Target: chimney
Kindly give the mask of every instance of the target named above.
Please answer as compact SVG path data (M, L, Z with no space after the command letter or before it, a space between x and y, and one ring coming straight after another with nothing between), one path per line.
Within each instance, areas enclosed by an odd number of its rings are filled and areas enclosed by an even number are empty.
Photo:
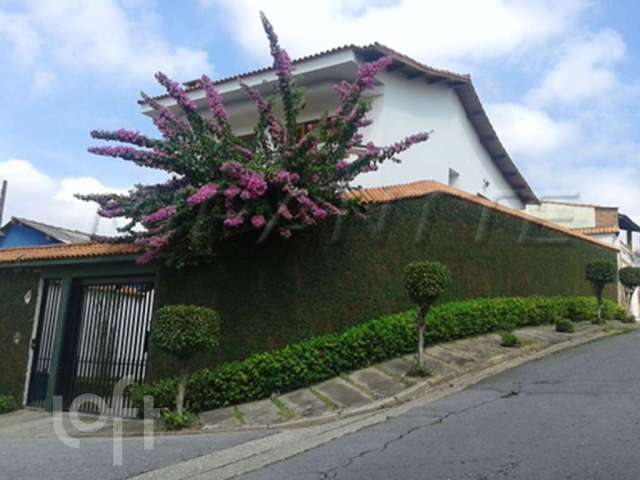
M3 180L2 185L0 189L0 228L2 225L3 215L6 197L8 183L7 180Z

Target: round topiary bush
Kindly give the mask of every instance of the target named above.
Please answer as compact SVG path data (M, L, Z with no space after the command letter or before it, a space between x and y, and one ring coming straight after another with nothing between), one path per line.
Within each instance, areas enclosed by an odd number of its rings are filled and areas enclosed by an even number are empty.
M423 261L409 263L405 268L405 287L411 299L418 307L416 320L418 335L417 367L415 371L418 376L424 371L423 359L425 321L429 309L436 300L439 295L444 292L451 282L451 278L449 270L446 266L439 262Z
M608 261L595 261L586 265L585 270L585 277L591 284L598 303L598 312L597 323L603 323L602 315L603 293L606 285L615 282L617 274L617 268L615 263Z
M574 333L575 331L575 327L574 323L569 320L570 319L560 318L555 322L556 330L557 332L568 333Z
M176 358L180 362L181 377L176 398L176 411L179 416L183 415L184 399L190 359L197 353L211 351L219 345L220 329L219 315L216 311L203 307L188 305L169 305L160 308L156 313L153 325L151 339L153 345L162 351Z
M636 267L623 267L619 272L619 279L624 288L627 302L627 311L630 316L631 314L631 301L634 294L638 287L640 287L640 268Z

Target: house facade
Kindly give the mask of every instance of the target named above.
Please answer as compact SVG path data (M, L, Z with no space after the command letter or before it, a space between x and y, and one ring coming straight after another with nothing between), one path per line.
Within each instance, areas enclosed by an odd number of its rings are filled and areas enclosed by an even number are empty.
M23 218L14 217L0 229L0 249L61 244L80 243L85 243L90 241L90 234L49 225L39 222Z
M523 209L526 203L537 203L536 196L506 151L491 124L469 76L431 68L377 43L366 47L345 46L299 59L293 62L297 82L305 88L306 106L300 118L302 125L316 122L324 113L335 111L337 100L332 86L344 80L352 81L360 64L386 56L394 60L389 68L378 76L375 88L367 94L372 103L371 117L373 124L363 130L364 142L371 141L379 145L387 145L416 132L432 131L430 141L415 146L402 154L402 164L383 164L379 170L360 176L355 183L367 187L378 187L430 179L485 198L516 209ZM250 135L257 120L256 108L241 89L241 81L269 95L277 79L270 67L218 80L214 83L222 96L235 133L241 136ZM198 81L185 83L189 96L201 107L203 115L207 113L205 94ZM158 100L166 106L176 108L171 97L159 96ZM153 115L153 110L142 104L143 113Z

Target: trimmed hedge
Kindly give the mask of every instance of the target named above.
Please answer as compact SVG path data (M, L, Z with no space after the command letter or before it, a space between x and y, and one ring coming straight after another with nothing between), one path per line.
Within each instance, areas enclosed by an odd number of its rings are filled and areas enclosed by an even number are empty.
M548 296L590 296L593 292L584 277L585 264L597 260L616 261L616 251L446 195L430 195L367 208L367 219L349 215L305 231L284 242L276 235L257 246L255 238L234 237L232 241L222 243L210 263L178 270L164 269L159 273L156 308L169 304L191 304L212 307L221 315L221 344L215 352L197 357L194 366L202 368L244 359L256 353L274 350L316 336L340 332L369 320L414 308L405 290L403 267L412 261L435 260L446 265L455 281L439 299L439 304L476 298ZM153 347L149 354L148 378L154 380L177 374L176 363ZM613 285L606 290L607 298L615 300L618 291Z
M0 414L8 413L18 409L18 405L16 401L13 396L9 395L0 395Z
M275 393L285 392L317 383L351 370L358 369L391 358L413 352L416 344L415 311L411 310L398 314L387 316L352 327L342 333L318 336L269 353L256 354L242 361L227 363L215 368L199 370L190 377L188 384L187 408L196 412L266 398ZM527 326L554 323L559 317L576 321L591 320L597 316L597 306L594 298L580 297L505 298L481 299L441 305L432 309L428 315L425 342L429 344ZM151 385L135 386L132 391L133 400L141 408L143 395L154 395L154 407L173 408L177 381L174 377ZM624 309L606 300L604 312L605 318L620 319L625 317Z

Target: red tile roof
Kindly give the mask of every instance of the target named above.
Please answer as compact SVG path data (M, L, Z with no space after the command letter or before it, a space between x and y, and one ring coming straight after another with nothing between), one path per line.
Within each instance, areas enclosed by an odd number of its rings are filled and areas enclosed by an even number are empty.
M512 209L435 181L420 181L412 183L385 187L356 190L349 192L345 197L359 200L364 204L377 204L390 203L403 200L425 197L434 194L444 194L467 202L476 204L503 214L586 241L601 247L617 251L616 247L592 238L583 234L537 218L517 210ZM66 244L46 246L5 249L0 249L0 264L15 264L33 262L45 262L51 260L80 259L114 256L131 256L140 253L140 247L132 244L104 244L90 243L88 244Z
M411 183L385 187L356 190L349 193L346 197L357 199L365 204L375 204L388 203L408 199L423 197L434 194L445 194L492 210L549 229L554 230L566 235L606 248L617 251L616 247L600 241L583 234L527 214L522 211L509 208L483 198L434 181L419 181Z
M86 243L84 244L63 244L44 246L0 249L0 264L9 263L16 263L55 260L90 258L123 255L133 255L140 252L140 247L132 244L108 244Z
M572 231L580 233L586 235L613 234L617 234L621 231L618 226L605 226L601 227L581 228L573 228Z

